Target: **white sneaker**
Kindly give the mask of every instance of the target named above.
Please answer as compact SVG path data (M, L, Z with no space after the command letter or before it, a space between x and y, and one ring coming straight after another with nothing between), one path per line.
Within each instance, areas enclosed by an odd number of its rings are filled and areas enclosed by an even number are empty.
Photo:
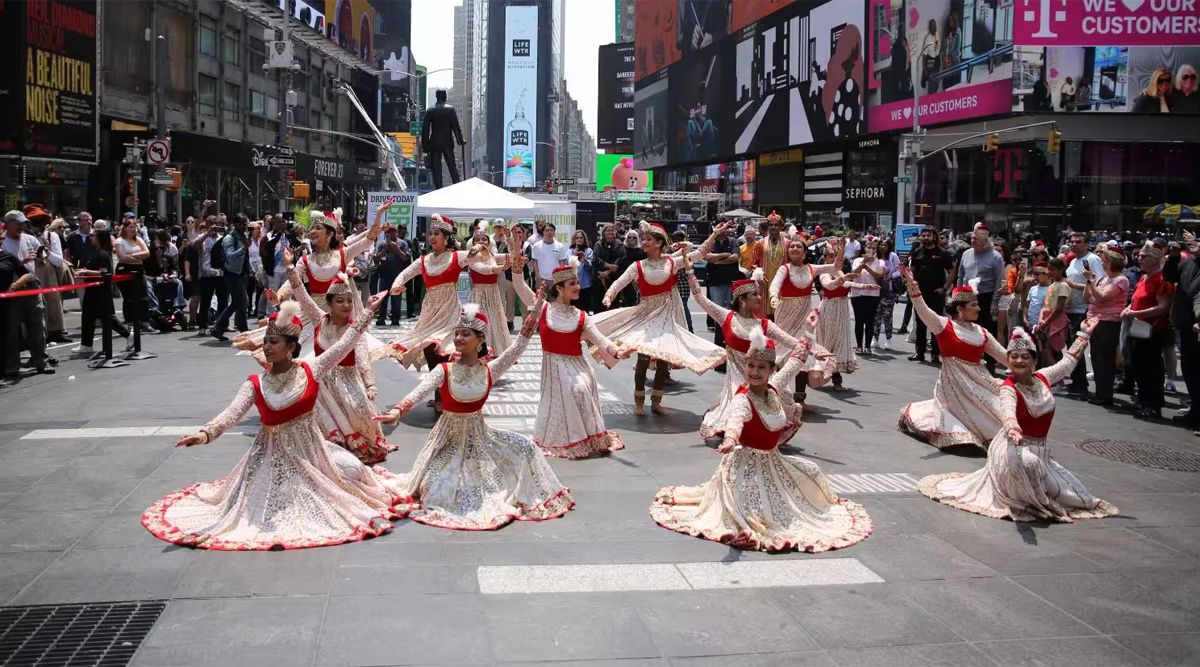
M1092 381L1094 381L1095 377L1094 376L1094 372L1088 372L1086 375L1087 380Z
M90 355L94 351L92 346L79 345L72 349L72 353L82 354L86 354Z
M884 342L881 348L889 351L893 349L892 340L889 336Z
M881 340L877 338L873 342L871 347L876 350L884 350L883 345Z

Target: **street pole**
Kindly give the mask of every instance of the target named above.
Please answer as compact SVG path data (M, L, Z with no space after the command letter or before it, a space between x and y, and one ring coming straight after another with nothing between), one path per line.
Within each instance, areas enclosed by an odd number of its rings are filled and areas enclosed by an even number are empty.
M167 122L165 104L165 82L167 71L167 47L165 35L158 35L155 41L155 73L156 103L155 114L157 139L166 140L167 136ZM166 215L167 185L157 184L156 208L159 215L165 219Z
M292 73L292 62L285 67L279 69L279 100L282 105L280 115L279 130L277 144L282 147L290 147L290 124L291 106L290 102L291 92L290 88ZM287 203L291 193L289 192L290 184L286 178L287 169L283 167L278 167L279 184L278 199L278 212L282 213L287 210ZM283 10L282 40L286 45L289 40L289 30L290 18L287 7L289 3L285 3Z
M909 147L906 173L908 177L908 183L904 184L908 194L908 203L907 220L909 224L915 224L915 199L917 191L919 160L922 147L922 130L920 126L920 103L919 80L915 80L918 69L918 52L912 49L913 45L909 44L909 49L912 53L912 61L910 69L910 80L912 80L913 94L913 129Z

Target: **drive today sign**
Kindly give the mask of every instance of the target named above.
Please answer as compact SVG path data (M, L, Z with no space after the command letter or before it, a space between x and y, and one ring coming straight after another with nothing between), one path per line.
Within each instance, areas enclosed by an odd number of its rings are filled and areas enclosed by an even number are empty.
M1013 31L1014 43L1019 46L1200 46L1200 0L1017 0Z

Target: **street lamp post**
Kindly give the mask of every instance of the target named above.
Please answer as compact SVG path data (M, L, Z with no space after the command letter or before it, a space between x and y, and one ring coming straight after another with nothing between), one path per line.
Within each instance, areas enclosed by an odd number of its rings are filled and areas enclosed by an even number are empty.
M278 146L290 148L291 111L296 102L296 94L291 88L292 72L299 69L299 64L287 57L287 61L272 60L262 66L265 71L273 69L279 72L278 88L280 100L283 104L279 118ZM290 193L285 168L279 167L279 180L280 184L278 205L281 212L286 209ZM283 16L281 40L285 47L284 54L290 54L289 43L289 27L290 19L286 6L282 9ZM273 42L276 35L275 28L267 27L264 31L265 41Z

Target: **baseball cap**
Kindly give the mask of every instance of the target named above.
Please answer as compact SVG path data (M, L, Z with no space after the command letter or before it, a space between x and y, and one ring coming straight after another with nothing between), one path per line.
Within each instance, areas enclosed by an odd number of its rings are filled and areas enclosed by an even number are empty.
M28 221L26 217L20 210L10 210L4 215L4 223L14 222L19 223L24 223Z
M134 212L128 211L123 214L123 219L134 218L137 216L133 213Z

